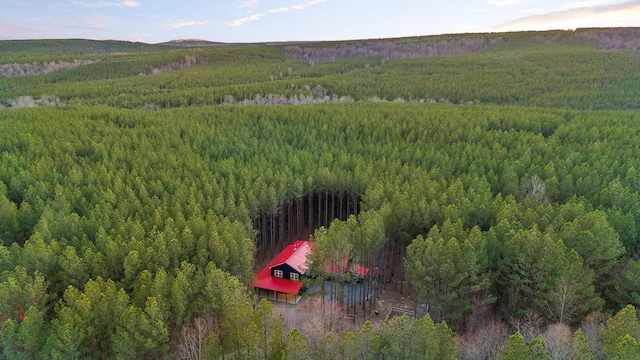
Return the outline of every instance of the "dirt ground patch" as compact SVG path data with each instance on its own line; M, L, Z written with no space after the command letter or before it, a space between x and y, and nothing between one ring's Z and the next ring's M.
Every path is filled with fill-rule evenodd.
M358 299L355 304L346 304L341 308L342 316L339 312L330 316L337 316L336 321L341 322L344 330L348 329L359 328L368 319L375 328L379 328L382 323L385 319L400 316L404 314L410 317L414 316L415 305L412 294L413 290L404 282L401 293L399 283L389 282L384 285L381 293L375 300L375 302L366 301L366 309L364 310L361 302ZM318 301L321 295L312 295L313 290L309 290L298 304L289 304L271 300L278 307L280 312L287 318L293 319L301 317L304 318L310 315L310 309L313 309L313 303ZM426 314L425 308L419 305L417 308L416 317L419 318ZM324 295L328 304L329 300L329 295ZM302 324L306 320L300 320Z
M410 317L414 317L414 309L416 318L420 318L426 314L426 309L419 304L416 308L412 294L413 290L405 283L401 293L399 284L391 283L387 283L381 292L373 302L367 301L364 311L362 303L358 300L353 304L345 304L342 308L344 328L350 328L361 327L366 320L369 320L375 328L379 327L385 319L400 316L404 314ZM322 297L319 295L311 295L308 291L302 298L298 304L289 304L269 298L273 303L282 308L283 313L299 312L304 313L305 305ZM329 295L325 295L326 301L329 301Z
M308 291L297 304L290 304L283 302L272 301L276 306L276 314L282 314L286 333L295 328L300 331L310 344L318 344L330 332L339 337L341 333L362 327L363 323L367 320L371 322L374 328L379 329L385 319L405 315L413 318L415 305L411 295L413 290L405 284L401 293L399 284L387 283L382 292L375 300L375 306L369 309L370 303L366 302L366 312L362 308L362 304L358 300L352 307L349 303L342 306L329 299L328 294L322 302L322 295ZM424 308L418 306L416 317L422 317L425 313Z
M371 322L375 328L378 328L387 317L390 318L405 314L410 317L414 316L415 305L412 294L413 290L405 283L402 287L402 293L400 290L400 284L389 282L384 285L382 292L375 300L375 306L370 310L368 301L364 314L362 308L362 304L357 303L355 320L353 316L353 308L347 308L350 315L344 316L349 320L353 320L354 326L361 326L367 319ZM424 316L426 312L423 307L418 306L417 310L416 317Z

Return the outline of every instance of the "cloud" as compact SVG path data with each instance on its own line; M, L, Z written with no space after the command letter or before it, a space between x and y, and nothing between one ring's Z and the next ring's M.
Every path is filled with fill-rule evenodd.
M71 3L78 6L90 8L109 7L138 7L141 3L131 0L124 0L116 2L106 1L102 1L95 3L88 3L83 1L77 0L70 0Z
M591 7L599 5L610 2L610 0L584 0L582 1L576 1L565 4L563 4L563 7L568 8L576 8Z
M487 4L499 6L510 6L529 2L532 0L487 0Z
M106 2L101 4L113 4L107 6L116 6L133 7L137 7L141 4L140 3L132 0L124 0L117 3L110 3Z
M312 0L308 2L300 4L293 5L292 8L297 10L301 10L313 5L326 2L328 0Z
M550 12L543 14L529 16L506 22L494 29L503 31L516 30L534 30L553 28L601 27L620 26L632 26L640 16L640 0L633 0L622 3L609 5L586 7L579 7L566 10ZM625 21L630 21L630 24L622 23Z
M149 37L152 35L148 33L144 33L142 34L129 34L129 41L136 42L143 42L144 40L144 38Z
M180 21L173 23L167 24L173 29L175 29L188 26L197 26L204 25L210 22L210 20L199 21L195 20L183 20L185 21Z
M242 25L250 21L256 21L267 15L277 13L287 12L291 9L301 10L313 5L326 2L329 0L312 0L305 3L294 5L290 8L282 7L270 10L266 13L259 13L246 17L230 21L225 22L225 25L232 27ZM244 3L255 2L260 2L257 0L249 0Z
M288 12L289 10L289 8L285 7L280 7L282 8L273 9L268 11L269 13L273 13Z
M231 26L239 26L249 21L256 21L263 17L266 14L260 14L258 13L244 18L238 19L231 21L225 22L226 25Z
M243 8L250 7L254 7L259 5L260 1L261 0L246 0L242 4L241 3L239 7Z

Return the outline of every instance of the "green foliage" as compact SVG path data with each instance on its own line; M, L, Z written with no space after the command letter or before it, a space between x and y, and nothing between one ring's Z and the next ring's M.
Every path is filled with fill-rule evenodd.
M640 344L637 339L632 336L626 333L618 342L616 345L615 351L613 354L609 353L611 355L613 355L612 359L620 360L624 359L628 359L637 358L640 356Z
M640 322L637 315L635 307L628 305L624 309L620 310L617 314L606 322L606 326L602 324L602 332L603 342L602 351L607 358L616 359L633 358L639 354L640 348L638 342L640 339Z
M504 350L498 355L498 359L503 360L522 360L547 359L545 344L543 338L537 337L526 343L523 337L518 331L507 339Z
M274 94L285 96L292 103L317 101L325 97L347 96L356 100L381 99L387 100L465 103L470 102L488 104L587 109L632 109L640 107L634 94L640 56L634 52L599 50L578 35L563 32L549 34L469 35L465 37L401 39L391 42L317 45L305 48L310 54L294 57L296 47L269 46L217 47L191 49L121 42L100 42L80 40L40 41L5 41L0 43L0 64L42 62L91 59L101 61L53 74L15 78L0 78L0 100L15 99L26 94L37 98L54 93L64 102L99 104L131 108L161 108L223 103L232 98L238 101L271 98L265 103L272 103ZM332 61L313 66L313 58L324 53ZM185 56L195 59L196 66L182 67ZM305 59L312 64L288 58L287 53L295 58ZM551 129L543 125L546 134ZM338 55L331 52L345 52Z
M341 349L342 358L348 360L366 359L375 350L378 345L374 340L376 333L372 325L369 321L366 321L361 328L348 332L342 334Z
M616 232L609 224L605 214L596 211L587 213L583 216L576 217L575 220L566 219L566 223L562 227L560 235L566 246L570 249L574 249L582 258L587 266L598 271L597 275L601 277L610 270L620 256L624 253L624 249L619 240L619 236Z
M84 60L80 66L42 75L0 78L0 106L17 97L56 94L64 106L0 110L0 311L2 351L9 358L49 357L53 358L120 357L157 358L169 356L183 331L204 316L214 322L206 344L210 355L280 358L290 355L353 358L432 353L454 356L455 338L448 326L464 331L470 316L495 308L509 322L540 315L543 322L579 323L587 314L600 308L613 311L638 302L638 270L640 195L638 128L640 116L636 111L595 111L582 109L637 107L638 53L598 50L584 33L551 32L534 37L527 33L472 36L470 43L483 45L466 55L415 57L405 51L452 46L469 47L464 35L434 39L398 39L396 55L345 59L316 64L290 59L284 46L220 47L189 49L114 42L70 41L0 42L0 64ZM247 286L254 276L256 251L265 250L254 242L259 226L289 216L311 217L310 234L324 216L326 227L315 231L316 266L322 271L331 259L343 259L409 280L438 323L427 320L393 319L375 331L370 323L340 337L325 337L310 355L294 332L286 345L282 321L265 302L257 306ZM615 318L606 326L604 351L612 356L633 356L639 338ZM291 103L330 102L332 96L351 96L357 103L304 106L250 106L230 105L246 99L272 104L283 100ZM332 223L331 215L343 193L361 212ZM291 214L285 205L306 199L316 200L309 214ZM366 44L309 44L319 54L333 49L349 49ZM539 340L525 343L526 353L535 357L543 352ZM528 196L533 179L546 190L547 196ZM456 103L473 101L475 106L401 102L419 100ZM363 283L371 288L374 276L364 276ZM290 227L283 222L279 242ZM374 98L400 101L371 103ZM413 336L398 337L401 328Z
M316 358L320 360L334 360L339 358L339 348L337 342L333 333L329 332L326 336L320 343L318 351Z
M294 328L287 334L285 344L285 351L286 355L284 358L288 360L310 359L309 352L307 347L306 342L299 330Z
M76 39L62 39L58 40L13 40L0 42L0 63L21 62L29 62L35 59L56 57L70 55L74 55L78 56L83 55L121 53L132 53L144 51L170 49L165 47L146 44L112 40L106 41L99 41Z
M405 315L403 315L384 322L379 331L377 331L374 341L374 346L373 353L386 358L410 359L410 358L433 359L456 359L458 350L455 336L445 323L435 324L428 315L418 320L411 319Z
M580 359L591 360L595 360L595 355L593 351L590 347L582 329L578 329L575 333L573 339L573 344L575 352L576 358Z
M438 225L429 239L443 251L457 243L462 258L473 255L475 261L459 262L458 274L471 274L453 279L451 321L461 321L469 312L470 300L482 293L483 302L512 306L510 316L522 317L531 310L551 316L547 304L556 301L560 284L573 284L577 309L571 321L577 321L604 301L623 305L630 290L609 278L625 249L635 249L631 242L623 248L606 210L614 202L618 213L634 219L639 215L632 204L639 189L631 168L640 168L631 146L635 114L571 112L535 109L403 104L345 104L310 107L217 107L148 112L85 107L28 109L3 111L0 174L7 214L18 234L4 235L2 269L11 270L18 266L43 275L51 292L61 297L69 285L80 288L91 278L105 277L118 283L141 310L149 297L156 297L171 329L176 328L206 307L204 274L209 263L248 282L252 277L255 232L249 219L295 197L290 188L298 187L297 195L323 190L336 191L365 189L360 216L329 228L327 235L364 265L377 266L376 251L384 242L406 244ZM550 201L501 196L503 191L519 192L520 184L536 173L544 180L561 179L548 185ZM561 184L595 176L611 190L605 197L599 186L579 187L578 197L565 199ZM556 132L544 138L532 124L542 116ZM490 291L497 283L504 289L519 289L513 303L506 293ZM604 155L626 160L606 163L596 160ZM516 174L511 185L504 183L504 172ZM324 236L316 236L318 251L323 249ZM619 190L632 195L612 198ZM238 207L245 207L245 215L239 216Z
M475 290L480 290L478 277L479 273L476 251L469 241L464 239L464 233L459 241L454 234L442 233L436 225L431 229L427 238L419 236L407 247L407 256L405 262L406 278L414 285L419 300L429 304L431 314L439 321L445 321L449 323L459 323L465 313L471 310L472 294ZM445 222L444 227L450 227L451 223Z
M47 304L50 298L47 292L47 285L43 276L37 271L30 275L24 267L18 266L13 271L4 271L0 276L0 351L6 359L17 358L35 358L43 351L50 327L46 320Z
M613 299L619 307L629 304L635 306L640 306L640 262L633 260L629 260L629 262L624 266L622 275L618 277L614 280L614 295Z
M21 316L22 319L15 319L10 318L4 321L0 325L0 348L2 351L0 358L5 359L37 359L43 351L49 330L49 327L45 319L45 313L36 306L32 306Z
M544 235L535 226L531 229L508 234L502 254L502 260L498 267L502 270L497 281L504 291L503 299L507 302L507 316L514 318L522 317L536 311L537 307L545 303L544 294L547 294L558 279L564 269L558 261L558 255L566 251L562 243L551 239L550 235Z
M549 318L556 322L568 324L573 322L577 319L581 319L588 314L601 308L603 301L596 293L594 283L594 274L590 267L583 266L581 258L575 251L570 250L562 260L564 269L559 278L550 290L546 297L546 307L549 314Z
M284 320L282 316L274 314L274 305L265 299L262 299L257 307L255 307L253 312L255 324L259 330L259 348L261 349L265 359L281 359L283 354L286 350L285 336L284 331Z
M52 331L46 343L52 358L92 357L94 351L108 357L152 357L167 353L169 349L169 334L164 315L159 308L156 298L149 298L144 309L132 305L127 294L111 280L105 281L99 278L95 281L89 280L82 291L70 286L65 292L63 301L57 312L57 317L52 322Z

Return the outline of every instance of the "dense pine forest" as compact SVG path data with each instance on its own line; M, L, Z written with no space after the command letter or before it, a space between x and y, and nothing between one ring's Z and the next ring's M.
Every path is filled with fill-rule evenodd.
M107 41L69 40L0 41L0 359L254 359L640 359L640 352L640 124L640 29L580 29L567 31L455 35L342 42L186 47ZM312 272L319 273L333 259L346 257L375 271L359 279L336 279L328 301L308 298L304 307L259 301L250 285L260 267L294 239L314 241ZM399 291L427 314L377 319L377 299L387 291ZM357 280L370 295L350 293L344 284Z

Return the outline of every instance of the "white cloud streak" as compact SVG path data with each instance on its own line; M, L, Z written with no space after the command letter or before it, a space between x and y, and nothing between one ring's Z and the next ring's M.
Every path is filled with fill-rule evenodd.
M585 0L583 1L576 1L565 4L563 4L563 7L571 9L578 8L591 7L600 5L611 2L610 0Z
M499 6L511 6L526 3L531 2L531 0L487 0L487 4Z
M260 4L260 0L245 0L239 7L241 8L254 7L259 5Z
M131 7L129 8L138 7L141 3L131 0L124 0L116 2L105 1L101 1L96 3L88 3L83 1L75 0L71 0L70 2L75 5L82 7L90 8L111 7Z
M250 16L238 19L225 22L225 25L232 27L236 26L240 26L250 21L255 21L259 20L263 17L270 14L281 13L285 13L292 9L298 10L302 10L310 6L317 4L323 3L329 0L312 0L307 2L294 5L290 8L286 7L282 7L266 11L268 13L260 13L254 14ZM259 0L248 0L242 4L249 3L259 3Z
M274 13L287 12L289 11L289 8L285 7L281 7L281 8L269 10L268 12L270 13Z
M192 20L183 20L185 21L180 21L173 23L167 24L173 29L177 29L182 27L193 26L197 26L204 25L210 22L209 20L200 21Z
M297 10L301 10L313 5L326 2L328 0L312 0L308 2L300 4L293 5L292 8Z
M144 33L142 34L129 34L129 41L136 42L141 42L146 41L143 39L149 37L152 35L148 33Z
M545 27L555 26L557 28L570 28L573 26L563 26L571 23L586 24L581 26L602 26L598 22L611 21L616 19L621 20L629 18L640 18L640 0L633 0L618 4L586 7L581 7L529 16L503 23L494 30L503 31L507 31L521 29L539 29ZM603 25L606 26L616 26L614 25Z
M225 22L226 25L231 27L243 25L245 23L249 21L256 21L263 17L266 14L262 14L258 13L244 18L238 19L231 21Z

